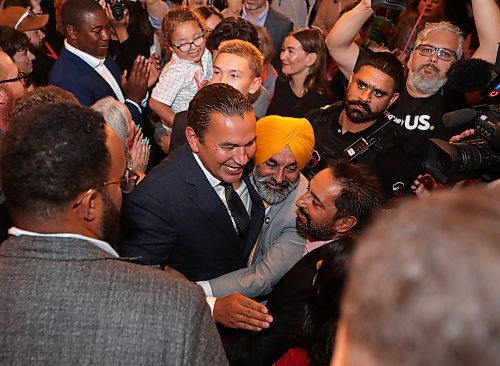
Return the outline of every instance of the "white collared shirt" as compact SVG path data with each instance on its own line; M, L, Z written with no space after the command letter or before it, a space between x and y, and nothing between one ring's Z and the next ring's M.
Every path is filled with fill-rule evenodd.
M109 70L104 63L105 59L99 59L72 46L65 39L64 44L65 48L70 52L74 54L85 62L99 74L105 80L115 93L116 97L120 102L124 103L125 99L120 87L117 81Z
M16 237L23 236L53 237L70 238L85 240L89 242L102 250L115 257L119 258L119 256L115 250L106 242L79 234L71 233L56 233L46 234L38 233L20 229L16 227L11 227L8 231L9 234Z

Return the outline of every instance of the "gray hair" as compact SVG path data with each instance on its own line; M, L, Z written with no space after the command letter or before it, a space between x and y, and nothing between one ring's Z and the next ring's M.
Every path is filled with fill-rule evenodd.
M106 122L115 132L118 136L124 147L126 147L126 142L127 136L129 132L129 114L127 107L122 103L118 101L112 97L108 96L99 100L91 106L91 109L101 114Z
M461 59L463 55L464 39L463 33L461 31L458 27L447 21L443 21L434 23L430 22L426 23L424 28L418 33L415 43L415 48L419 46L428 35L431 31L444 31L449 32L455 35L458 39L459 43L458 48L456 51L457 56L457 60Z

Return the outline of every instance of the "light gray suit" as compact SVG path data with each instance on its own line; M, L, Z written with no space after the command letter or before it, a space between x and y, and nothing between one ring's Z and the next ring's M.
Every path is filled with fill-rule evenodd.
M303 256L306 240L298 235L296 229L296 210L295 201L307 190L308 182L304 176L300 175L300 181L298 187L288 195L284 201L275 205L271 205L266 215L262 230L249 261L249 267L223 275L209 281L214 297L222 297L232 293L240 293L249 297L255 297L269 293L273 287L294 264Z
M227 365L227 361L203 294L199 287L181 279L177 279L159 270L137 265L112 256L85 240L69 238L57 238L23 236L7 239L0 248L0 365L47 364L54 365Z

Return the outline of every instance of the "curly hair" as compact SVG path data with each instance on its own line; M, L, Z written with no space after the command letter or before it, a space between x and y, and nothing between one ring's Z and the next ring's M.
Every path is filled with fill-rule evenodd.
M106 145L105 120L97 113L88 108L70 104L61 103L37 106L16 117L4 137L0 154L0 177L7 205L14 220L19 217L39 222L52 221L54 213L65 211L69 202L77 197L82 192L105 182L111 165L111 157Z
M172 46L172 35L178 25L187 22L193 21L197 23L202 31L203 32L205 31L206 27L204 19L195 11L185 6L176 6L171 9L165 16L162 23L162 28L163 38L165 42L168 46Z

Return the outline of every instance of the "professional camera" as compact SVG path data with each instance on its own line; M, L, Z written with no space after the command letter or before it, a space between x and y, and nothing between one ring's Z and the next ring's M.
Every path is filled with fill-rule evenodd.
M441 183L446 183L458 176L462 176L466 178L478 178L487 182L500 178L500 106L480 106L473 109L465 109L449 113L443 117L443 122L446 126L461 125L469 116L468 122L474 120L475 133L470 140L457 143L450 143L437 139L430 139L432 145L428 152L427 158L422 166Z
M113 17L115 20L120 21L124 19L126 7L124 3L120 0L115 1L111 0L107 0L110 6Z

